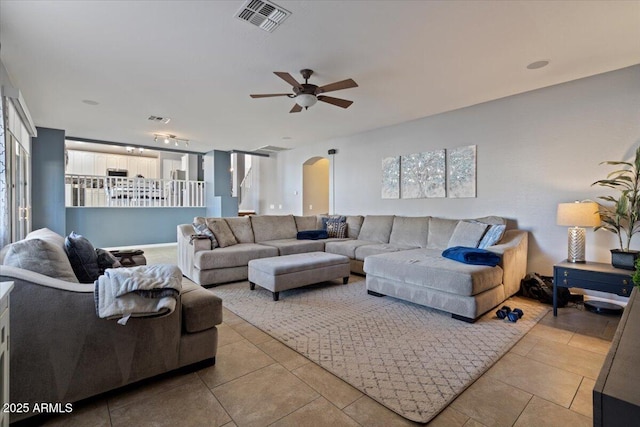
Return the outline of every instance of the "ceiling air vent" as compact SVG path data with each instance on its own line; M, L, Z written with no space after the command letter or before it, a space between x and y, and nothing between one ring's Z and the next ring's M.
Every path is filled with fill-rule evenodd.
M260 0L247 0L240 9L235 16L240 19L256 26L267 32L272 32L292 13L268 1Z
M150 121L162 123L166 124L170 122L171 119L167 117L163 117L151 115L148 119Z
M270 145L265 145L253 151L253 153L264 155L277 154L278 152L290 150L290 148L286 148Z

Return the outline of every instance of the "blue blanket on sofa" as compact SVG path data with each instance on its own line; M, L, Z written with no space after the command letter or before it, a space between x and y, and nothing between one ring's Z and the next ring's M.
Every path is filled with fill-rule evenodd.
M499 255L484 249L457 246L446 249L442 254L443 257L468 264L478 265L495 266L500 262L501 258Z
M328 232L325 230L320 230L322 229L318 230L311 230L301 231L297 233L297 240L310 240L327 239L328 237Z

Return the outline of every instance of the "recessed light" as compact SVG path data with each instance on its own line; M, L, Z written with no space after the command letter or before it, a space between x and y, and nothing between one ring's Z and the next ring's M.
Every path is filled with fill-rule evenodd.
M531 70L543 68L549 64L549 61L547 60L541 60L533 62L529 64L528 64L526 68Z
M82 100L81 102L86 104L89 105L94 106L99 105L99 102L92 100L84 99L86 100Z

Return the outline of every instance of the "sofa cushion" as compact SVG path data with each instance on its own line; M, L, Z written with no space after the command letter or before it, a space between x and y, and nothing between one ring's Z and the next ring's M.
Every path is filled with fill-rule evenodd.
M466 264L442 257L439 249L414 249L413 250L401 251L367 257L364 262L364 270L366 274L445 292L465 296L471 296L479 294L502 284L503 269L499 266L491 267Z
M324 241L320 240L308 240L286 239L279 239L281 240L276 240L260 242L261 245L271 246L277 248L279 255L286 255L313 252L319 251L323 253L325 245Z
M275 215L261 215L257 216L250 216L251 219L256 243L273 240L288 239L295 239L297 234L297 230L295 221L293 215L283 215L279 216Z
M79 283L63 247L64 243L64 238L47 229L40 229L31 233L23 240L14 243L7 246L4 251L4 255L3 264L20 268L69 282Z
M364 219L360 232L358 236L358 240L361 240L379 243L389 243L389 240L393 224L394 216L392 215L367 215Z
M220 218L206 218L206 223L208 227L213 233L219 246L223 248L234 245L238 243L228 224L224 219Z
M243 217L229 217L225 218L225 220L229 226L238 243L254 243L254 237L251 220L247 215Z
M347 230L347 238L357 239L359 235L364 219L364 217L360 215L353 216L346 216Z
M206 330L214 327L222 322L222 300L209 291L197 285L187 282L183 282L181 294L182 314L182 319L183 331L189 333L194 333Z
M212 250L199 251L194 256L194 266L200 270L207 270L220 268L239 267L246 267L250 259L278 256L278 249L274 247L252 243L242 243L226 247Z
M356 259L355 251L358 248L365 245L372 245L376 243L370 241L356 240L339 240L337 241L325 241L325 252L332 253L349 257L351 259Z
M459 246L463 247L476 248L486 232L489 225L487 224L476 221L459 221L448 243L448 248Z
M393 221L393 225L389 241L392 244L410 247L420 247L424 248L427 246L427 242L429 222L429 217L412 217L396 216Z
M310 215L312 216L293 216L296 224L297 231L317 230L317 220L316 216Z
M100 269L98 262L96 250L87 238L72 231L65 239L65 250L74 272L77 278L80 283L92 283L97 279L100 274Z
M385 243L381 243L379 244L373 244L360 246L355 249L355 259L362 261L368 256L400 251L403 250L414 249L418 247L414 246L412 247L408 246Z
M429 220L427 246L428 249L438 249L442 250L446 249L453 233L459 221L460 220L432 217Z

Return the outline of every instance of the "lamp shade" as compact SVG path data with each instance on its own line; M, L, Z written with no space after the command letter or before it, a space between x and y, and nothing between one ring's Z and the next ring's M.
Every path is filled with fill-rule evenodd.
M297 104L303 107L307 108L314 105L317 101L317 97L311 94L298 94L295 99Z
M593 227L599 226L601 222L598 208L598 204L594 202L575 202L571 203L562 203L558 204L557 213L557 224L562 226Z

